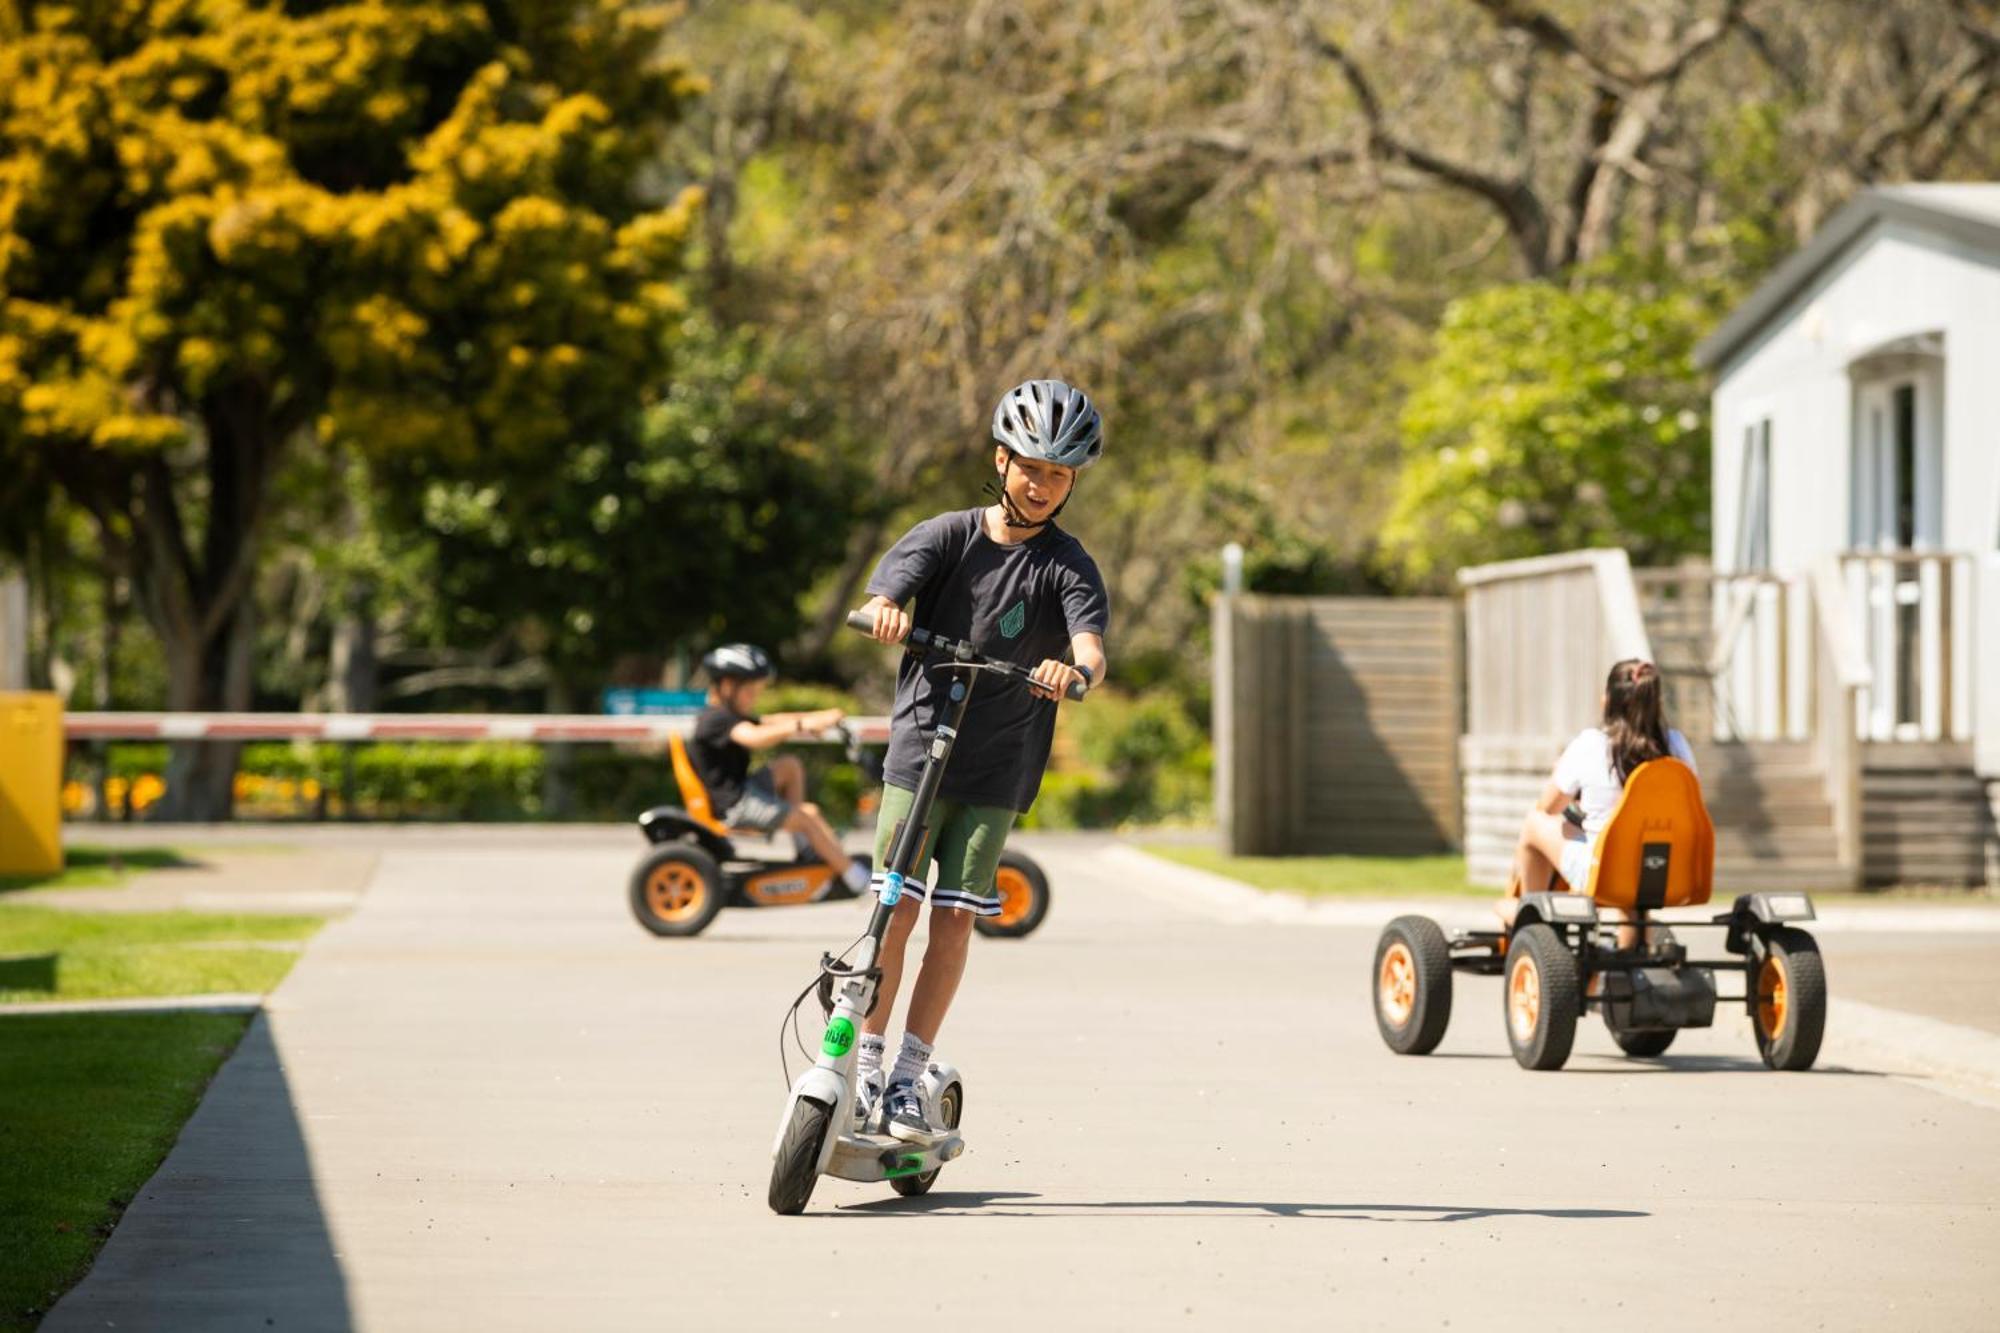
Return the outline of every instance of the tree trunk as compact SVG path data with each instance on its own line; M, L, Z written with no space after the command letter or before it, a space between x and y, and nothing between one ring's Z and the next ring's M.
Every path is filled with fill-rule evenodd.
M557 742L545 746L542 788L542 814L549 819L567 819L574 813L574 796L571 780L574 752L573 743ZM545 691L545 708L547 712L560 714L574 711L575 694L570 682L561 676L552 674Z
M254 603L249 597L240 598L218 634L204 646L187 643L168 644L168 705L170 711L245 712L251 706L254 658ZM156 809L155 818L177 821L218 822L233 816L233 784L242 745L232 741L179 741L171 746L166 776L167 791Z
M246 711L253 703L255 624L254 584L267 486L285 431L271 416L270 404L260 391L248 390L210 404L204 413L206 501L198 548L186 523L168 460L156 455L141 465L138 522L144 545L134 570L167 657L169 709L176 711ZM175 743L169 757L166 792L154 815L164 820L219 821L232 817L234 776L241 746L235 742L192 741Z
M344 596L332 628L328 685L331 710L337 712L373 712L378 703L377 625L371 588L357 580L351 583Z

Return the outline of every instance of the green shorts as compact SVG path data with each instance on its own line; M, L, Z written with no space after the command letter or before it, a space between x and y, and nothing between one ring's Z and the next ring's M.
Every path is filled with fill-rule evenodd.
M925 842L904 885L903 893L920 901L928 898L935 906L969 910L980 916L997 916L1001 909L995 881L999 858L1017 812L1005 807L976 806L940 799L933 804ZM894 837L914 806L914 791L887 784L882 793L875 845L875 863L879 870L886 866ZM938 869L934 880L926 876L934 860Z

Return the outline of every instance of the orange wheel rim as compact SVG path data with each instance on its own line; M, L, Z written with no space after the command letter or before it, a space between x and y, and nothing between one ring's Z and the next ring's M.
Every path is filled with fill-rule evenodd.
M1511 1026L1517 1040L1524 1043L1532 1039L1538 1021L1540 997L1539 972L1532 960L1523 957L1509 973L1508 1007Z
M1758 1015L1760 1027L1769 1040L1776 1041L1782 1036L1788 1016L1788 987L1783 963L1775 957L1767 957L1760 968L1758 980Z
M997 924L1004 927L1018 924L1028 916L1033 907L1034 891L1026 875L1017 869L1002 867L996 874L996 889L1000 902L1000 911L996 919Z
M1416 983L1414 959L1407 945L1397 940L1384 954L1378 975L1378 1001L1383 1017L1393 1026L1400 1028L1408 1023L1413 1012L1416 992Z
M672 921L687 919L698 912L707 893L707 884L696 868L681 862L669 862L654 868L646 881L646 893L649 908L658 919Z

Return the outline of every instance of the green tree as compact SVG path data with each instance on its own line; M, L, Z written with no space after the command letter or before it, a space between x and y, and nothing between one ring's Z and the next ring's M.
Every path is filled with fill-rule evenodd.
M1705 390L1691 363L1692 347L1714 317L1711 305L1692 292L1621 270L1569 288L1534 282L1495 287L1451 303L1401 419L1406 453L1394 508L1382 531L1385 561L1404 583L1432 583L1461 565L1596 545L1624 546L1638 564L1667 561L1705 546L1709 503L1709 452Z
M0 470L19 474L12 496L54 484L92 516L111 567L128 576L165 649L173 709L243 708L250 697L254 635L251 591L275 479L289 451L324 444L439 472L548 473L547 456L616 428L663 362L667 329L685 302L673 284L700 192L662 187L661 148L697 84L684 65L658 58L664 10L633 10L612 0L490 0L473 6L368 0L331 7L252 0L76 6L0 0ZM235 757L228 747L186 747L174 757L172 814L225 815Z
M409 505L391 505L399 528L427 544L445 640L465 645L507 640L543 661L554 704L579 707L583 688L622 655L658 656L725 636L781 645L798 632L800 598L822 564L839 556L860 497L858 472L838 438L828 438L825 407L794 367L750 331L721 331L705 318L690 317L676 336L673 380L663 396L639 413L636 426L564 452L554 485L536 491L479 481L438 481L408 490Z

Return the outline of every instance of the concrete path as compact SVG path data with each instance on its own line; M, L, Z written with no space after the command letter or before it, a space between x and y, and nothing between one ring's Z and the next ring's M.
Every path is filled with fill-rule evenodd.
M1526 1074L1506 1055L1497 982L1463 978L1452 1029L1436 1056L1399 1060L1375 1036L1366 989L1376 918L1313 927L1242 912L1192 874L1075 841L1042 845L1059 896L1046 928L1024 943L981 942L943 1049L968 1075L967 1152L925 1200L824 1180L805 1218L773 1218L762 1201L781 1096L777 1020L819 956L862 928L861 904L726 914L697 941L654 941L628 919L622 890L637 838L384 838L377 877L353 915L326 928L278 992L86 1279L49 1317L45 1329L834 1328L901 1316L959 1328L1374 1327L1594 1329L1745 1320L1774 1328L1982 1327L2000 1296L2000 1112L1837 1030L1821 1073L1766 1073L1737 1014L1649 1063L1623 1060L1593 1021L1563 1074ZM1837 929L1826 940L1836 997L1850 940L1878 938ZM1941 1024L1947 1052L1967 1029Z

